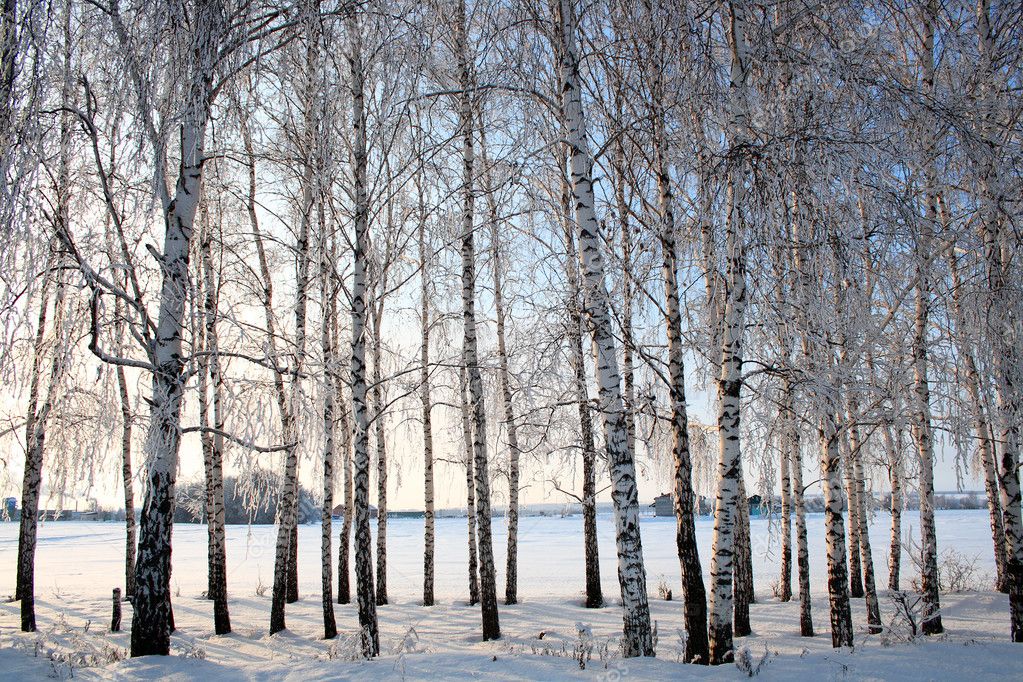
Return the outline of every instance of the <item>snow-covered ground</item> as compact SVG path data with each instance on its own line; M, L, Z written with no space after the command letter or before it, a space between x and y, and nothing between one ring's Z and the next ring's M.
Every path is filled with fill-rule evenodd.
M228 580L233 633L224 637L212 634L212 604L200 597L205 587L206 527L180 524L174 529L173 580L176 626L172 657L126 661L129 633L109 634L111 589L123 583L123 527L118 523L62 522L45 524L40 531L36 580L39 633L20 634L18 603L0 603L0 678L148 679L237 680L420 679L671 679L685 676L736 679L746 675L733 665L710 669L678 664L682 610L673 518L643 518L642 531L652 611L658 630L657 659L623 660L615 652L621 628L612 518L600 516L601 574L608 608L590 611L581 607L583 580L581 517L530 517L520 520L519 605L500 607L502 640L480 642L478 607L467 607L466 519L448 518L437 520L436 607L419 606L422 586L422 520L391 518L388 529L390 605L379 608L383 657L370 662L350 660L357 620L354 606L335 606L341 637L323 641L319 584L319 526L303 526L300 531L300 602L288 607L288 632L267 636L274 530L269 526L228 528ZM866 634L862 600L854 600L855 651L831 649L825 586L823 515L808 516L816 638L798 637L798 600L780 604L770 593L778 572L778 544L768 519L752 520L757 598L751 613L754 636L736 640L736 647L747 647L755 664L767 656L758 676L767 679L899 679L1023 679L1023 646L1008 643L1008 598L991 590L993 566L987 513L983 511L941 511L937 520L939 550L950 549L977 561L976 590L943 596L944 636L905 643L900 628L881 636ZM0 523L0 596L13 594L18 526ZM878 513L870 529L879 587L886 586L889 516ZM696 528L705 572L709 571L712 521L701 517ZM591 658L584 671L573 657L580 640L577 624L589 626ZM495 519L499 596L503 594L504 520ZM671 603L656 598L662 580L677 597ZM911 560L903 556L904 586L916 575ZM916 512L906 513L904 535L914 531ZM880 597L886 623L893 612L889 598ZM125 604L125 625L130 624L130 605Z

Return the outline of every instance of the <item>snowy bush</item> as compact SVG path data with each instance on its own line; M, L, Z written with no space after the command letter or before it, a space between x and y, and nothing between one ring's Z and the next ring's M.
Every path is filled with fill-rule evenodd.
M672 592L664 576L661 576L659 580L657 591L658 591L658 596L661 600L668 601L672 601L673 597Z
M587 665L591 660L594 647L594 642L591 627L577 621L576 626L578 637L574 650L574 656L581 670L585 670Z
M954 549L949 548L941 553L938 569L939 575L939 591L946 593L959 593L976 590L979 586L977 565L978 557L975 555L971 557Z
M893 613L887 628L882 636L881 641L884 646L890 646L896 643L904 643L913 641L919 634L923 616L923 601L921 595L916 592L894 591L888 594L893 608Z
M982 586L977 565L978 559L977 555L969 556L952 548L940 552L938 559L938 590L942 593L960 593L977 590ZM918 573L923 572L923 562L921 550L915 543L910 543L910 556ZM912 588L917 592L923 592L919 576L911 580Z
M205 660L207 656L207 653L205 648L199 645L193 643L189 643L184 646L180 655L183 658L190 659Z
M598 649L598 658L605 670L609 669L610 665L619 658L621 651L621 643L609 636L606 640L601 643Z
M676 640L675 645L676 661L680 663L684 661L688 637L687 632L682 628L676 628Z
M769 661L770 657L770 653L765 642L763 654L755 659L749 647L745 646L739 649L736 653L734 662L736 667L748 677L752 677L756 676L762 671Z
M359 661L364 659L364 635L362 631L339 637L330 643L325 656L327 660L340 660L348 662L352 662Z
M395 648L394 652L396 656L395 669L399 671L402 680L404 680L406 675L406 654L419 652L419 635L413 626L409 625Z

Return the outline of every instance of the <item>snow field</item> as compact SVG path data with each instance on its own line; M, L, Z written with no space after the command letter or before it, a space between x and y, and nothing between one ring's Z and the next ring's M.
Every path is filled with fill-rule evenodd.
M354 605L335 606L341 636L332 642L322 640L318 525L300 526L300 601L288 607L288 632L267 636L274 535L273 526L228 526L228 581L233 633L219 638L212 633L212 603L202 598L206 579L206 527L182 524L175 527L172 582L176 624L172 657L126 661L129 633L108 633L112 588L123 583L123 528L119 523L47 522L40 530L36 578L39 633L20 634L17 602L0 604L0 678L150 679L201 680L454 679L672 679L687 676L738 680L747 674L730 665L712 669L680 665L682 610L673 518L643 517L642 530L652 614L658 625L657 660L620 659L615 650L621 627L612 518L602 514L598 521L605 609L583 609L582 517L523 517L520 521L519 605L501 607L502 640L480 642L478 607L468 607L466 519L437 518L436 607L419 606L422 585L422 520L390 518L388 552L390 604L379 609L382 657L372 662L352 661L357 618ZM946 636L906 644L896 635L868 636L862 599L853 600L856 646L853 652L831 649L824 576L823 514L808 515L815 638L798 637L798 600L780 604L770 593L778 572L779 550L771 519L752 518L757 603L751 609L754 636L736 640L736 647L748 647L754 666L767 655L759 676L765 679L968 679L1023 679L1023 649L1008 642L1008 598L991 590L993 567L987 514L983 511L938 511L939 551L951 549L976 560L978 591L942 596ZM0 596L14 593L17 525L0 523ZM877 513L870 528L878 586L887 584L888 515ZM712 521L704 516L696 524L704 572L709 572ZM494 519L495 550L500 592L506 536L502 519ZM915 512L906 512L903 533L917 537ZM904 589L916 574L911 561L903 556ZM675 602L656 599L662 581L673 591ZM892 602L881 594L884 622L892 616ZM125 631L130 624L131 608L125 603ZM583 671L575 657L590 658ZM577 623L589 629L581 639Z

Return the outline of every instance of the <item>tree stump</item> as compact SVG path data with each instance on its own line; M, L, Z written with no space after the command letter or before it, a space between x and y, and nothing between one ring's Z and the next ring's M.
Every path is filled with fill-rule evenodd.
M110 630L112 632L119 632L121 629L121 621L122 617L121 606L121 588L114 588L112 598L112 614Z

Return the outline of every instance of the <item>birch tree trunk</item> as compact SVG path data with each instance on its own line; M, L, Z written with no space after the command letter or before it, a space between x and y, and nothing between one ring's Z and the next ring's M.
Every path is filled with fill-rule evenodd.
M352 321L351 376L354 424L354 501L356 585L360 627L363 634L363 651L366 658L378 655L380 649L374 585L369 507L369 451L365 349L367 294L367 273L369 240L368 227L369 206L367 190L367 117L365 109L365 75L362 52L361 30L356 3L345 4L344 13L349 42L350 85L352 98L353 153L352 168L354 180L355 213L353 222L355 234L354 255L354 276L352 292Z
M854 467L850 458L843 458L843 471L849 521L848 528L849 575L850 589L850 598L860 598L864 597L864 591L860 555L860 546L859 523L858 519L859 505L854 475Z
M890 510L891 520L889 554L889 573L888 586L889 590L900 591L900 574L902 545L901 534L901 520L903 505L902 486L901 431L898 448L892 434L892 427L889 423L884 430L885 445L889 455L889 479L891 490Z
M53 339L48 350L46 342L50 279L61 275L47 271L44 275L33 353L28 411L26 417L26 444L19 531L16 592L16 598L20 599L21 631L36 632L34 601L35 551L37 542L39 507L45 446L46 428L60 374L64 365L62 357L66 350L61 347L64 310L64 285L58 278L53 299L54 320L50 335ZM47 350L51 353L47 388L40 405L40 384Z
M583 346L583 326L580 279L578 268L578 259L572 219L571 191L568 179L562 174L562 213L566 250L566 277L568 284L568 342L574 376L574 390L579 413L580 441L583 470L583 493L582 498L586 608L601 608L604 604L600 579L599 554L596 519L596 477L597 457L587 383L585 356ZM559 154L561 167L565 168L565 158Z
M309 284L309 236L308 213L303 216L296 247L298 268L295 314L296 337L294 358L290 370L292 377L288 393L288 419L291 427L286 436L288 446L285 452L285 468L278 512L278 530L275 551L274 583L271 604L270 635L285 629L285 604L297 601L297 512L299 491L298 476L298 443L299 433L297 418L302 398L301 378L305 351L307 297Z
M634 346L633 333L633 243L625 191L625 163L623 146L619 136L612 159L612 167L615 174L614 193L621 245L622 291L622 307L621 320L624 403L624 413L628 450L635 459L636 428L635 411L635 377L633 353Z
M263 289L262 299L267 338L267 351L268 359L273 365L274 394L281 423L281 434L286 446L285 455L286 460L297 447L297 428L289 399L277 345L276 319L273 309L273 280L256 211L256 162L247 116L243 115L240 121L240 127L248 161L248 172L249 180L247 202L247 211L256 249ZM276 607L272 606L271 623L271 631L276 632L283 628L283 603ZM290 563L291 543L292 537L287 537L287 557ZM279 554L282 539L279 530L276 549ZM275 554L275 582L277 578L277 558ZM286 581L285 590L276 594L286 594Z
M737 167L728 171L726 197L726 267L720 337L721 361L718 382L718 415L720 450L711 570L710 627L710 660L713 665L733 659L733 610L738 606L739 635L748 632L747 582L752 578L749 568L747 520L743 514L745 506L740 441L740 402L744 313L746 304L745 259L742 230L747 178L746 159L742 158L742 150L748 139L749 127L747 99L751 57L746 37L746 3L729 1L724 19L731 57L727 107L728 120L726 134L730 151L739 149L733 162ZM741 599L733 599L737 589Z
M170 595L170 559L174 504L174 491L180 442L180 414L183 384L182 330L189 265L190 244L201 190L202 165L205 160L205 133L214 94L213 78L227 25L225 9L219 0L197 3L191 24L192 32L188 35L190 62L185 66L184 98L180 121L181 156L177 181L173 196L164 206L164 241L161 266L162 279L157 327L151 350L157 370L153 374L149 425L145 447L148 464L145 495L139 528L139 547L136 568L136 587L131 634L131 655L168 655L172 615Z
M956 321L959 356L961 360L974 426L974 436L976 440L983 474L992 535L996 570L996 590L1005 593L1009 592L1006 545L994 451L992 432L985 407L989 403L982 394L980 374L975 361L973 344L967 339L967 323L962 306L962 284L959 272L958 258L951 247L947 255L952 284L951 288L953 315Z
M1008 226L999 206L1002 196L999 168L994 155L999 146L993 130L991 102L998 91L994 83L995 70L993 50L994 34L990 15L991 9L989 0L977 0L977 19L978 45L981 62L983 104L980 109L979 133L984 142L979 165L980 225L986 274L988 330L991 348L995 403L991 418L995 453L998 464L999 488L1006 549L1006 573L1009 585L1010 617L1010 637L1013 642L1023 642L1023 519L1019 473L1019 454L1020 384L1019 331L1011 312L1017 309L1018 288L1011 286L1015 250L1011 222Z
M798 422L794 409L795 400L793 384L787 380L784 385L784 404L785 426L784 437L788 442L789 471L791 476L793 503L795 510L795 525L798 585L800 605L800 634L804 637L814 637L810 588L810 574L803 479L802 449Z
M670 177L661 73L659 68L653 77L653 139L655 172L657 180L660 224L658 230L662 260L662 275L665 299L665 324L668 343L669 395L672 411L673 499L676 522L676 547L679 557L684 597L684 617L687 636L685 658L687 662L705 664L709 663L709 648L707 634L707 602L696 538L694 510L696 499L692 483L692 466L689 442L686 398L681 306L679 290L674 203Z
M612 498L615 510L619 575L624 614L623 657L654 656L639 520L635 462L628 449L616 348L611 319L609 298L604 279L604 266L599 225L594 208L594 193L581 92L574 0L560 0L560 73L562 84L562 110L567 130L574 206L586 312L595 345L600 405L603 418L608 461L612 479Z
M792 597L792 568L791 525L792 505L790 465L791 459L791 443L787 437L783 435L780 440L780 460L779 464L781 507L781 559L778 594L780 602L790 602Z
M733 585L736 557L736 515L740 513L742 468L739 437L742 352L742 332L746 293L745 286L744 258L736 226L735 183L728 179L726 233L728 256L725 283L720 373L717 384L718 396L718 418L720 449L718 465L718 486L715 507L711 570L711 589L709 625L710 663L716 665L733 660Z
M797 316L802 333L801 343L806 375L812 379L810 399L814 400L820 451L820 466L825 508L825 531L827 552L829 607L833 647L852 646L853 640L843 513L845 505L842 493L841 460L836 419L836 388L831 365L834 361L828 346L823 341L810 314L812 283L807 261L804 256L803 211L794 191L792 197L792 226L793 262L796 275ZM802 495L802 480L798 484ZM805 515L802 521L805 528Z
M116 370L122 421L121 444L121 475L124 498L126 531L125 542L125 599L134 598L135 586L136 525L135 516L132 459L132 442L133 418L124 367L117 366Z
M749 613L751 604L755 602L753 587L752 553L749 514L749 497L746 491L744 473L740 467L738 482L738 507L735 514L735 539L733 596L734 600L733 608L734 618L733 632L735 636L745 637L752 633Z
M867 614L868 629L871 634L880 634L883 630L876 587L868 525L870 511L867 501L868 497L865 487L865 475L862 458L862 450L864 443L861 439L858 426L854 423L857 406L856 402L849 399L848 419L851 425L849 432L849 463L852 467L857 510L855 521L858 525L858 540L861 562L865 603Z
M931 238L938 226L937 207L936 131L931 128L936 125L927 113L924 136L925 214L923 222L917 229L914 247L917 264L916 271L914 335L912 344L914 389L915 400L913 434L917 449L920 469L919 482L921 548L921 591L924 603L922 629L925 635L943 633L938 586L937 549L933 501L933 439L931 422L927 340L930 312L931 282ZM935 0L924 0L921 16L921 50L922 88L924 96L933 99L934 93L934 39L937 5Z
M419 251L421 287L420 313L422 329L421 352L420 399L422 409L424 473L424 568L423 601L424 606L433 606L435 601L434 592L435 540L434 477L434 465L430 386L430 333L431 329L430 304L430 261L431 255L428 251L426 239L426 212L421 178L417 178L419 205L418 247Z
M819 431L821 447L821 468L823 480L828 571L828 581L832 643L833 647L851 647L853 643L853 633L849 598L843 513L844 504L840 470L841 460L839 440L841 436L837 427L834 405L830 396L824 396Z
M487 189L487 194L490 211L491 243L491 254L494 284L494 297L499 367L499 389L502 399L503 414L509 451L508 477L509 483L508 512L508 536L507 543L505 604L517 604L517 552L519 505L519 458L520 454L514 408L512 397L506 335L506 315L503 291L503 256L500 240L499 219L492 180ZM483 146L484 164L487 165L485 146Z
M383 333L381 329L386 288L386 273L380 272L380 280L377 287L377 298L372 307L373 348L372 353L373 364L371 398L373 403L377 473L377 525L376 548L376 601L378 606L388 604L387 585L387 455L385 429L385 402L383 392L383 377L381 353Z
M125 508L125 590L123 595L126 600L133 599L135 587L136 525L135 514L132 458L133 414L125 368L119 364L115 369L121 415L121 479ZM123 348L122 341L124 337L124 303L118 296L115 300L115 317L119 320L115 324L116 345L115 350L118 356L122 356ZM123 288L123 279L117 284Z
M219 345L216 324L219 302L219 287L214 278L212 260L212 236L208 220L204 219L200 235L200 264L204 295L202 312L204 349L210 355L200 363L205 365L200 372L200 421L204 427L208 425L208 398L206 382L207 375L212 386L214 432L203 432L202 437L206 491L206 503L208 542L208 579L207 598L214 602L214 618L215 632L219 635L231 632L227 595L227 580L224 491L223 481L224 421L222 394L223 380L219 359Z
M352 423L348 411L342 398L342 381L339 373L335 383L336 408L340 415L341 462L343 471L344 484L343 493L344 497L342 526L339 539L338 562L338 589L337 604L350 604L350 551L354 510L353 506L352 437ZM334 347L339 348L335 327L335 338Z
M988 264L988 285L994 312L993 349L996 403L995 436L996 450L999 467L999 482L1006 546L1010 609L1010 637L1013 642L1023 642L1023 516L1021 512L1021 495L1019 475L1019 449L1018 417L1019 413L1018 374L1019 363L1014 331L1006 313L1013 304L1009 299L1008 287L1012 249L1001 225L989 224L984 226L985 254Z
M58 256L49 256L44 274L32 355L28 410L25 427L25 462L22 487L22 511L19 528L16 586L16 598L20 599L21 630L33 633L36 629L34 602L35 552L37 541L39 500L41 493L46 431L50 413L59 390L58 385L66 363L65 356L71 352L70 339L64 339L65 286ZM55 168L49 172L53 180L53 212L50 218L54 234L66 233L69 228L71 194L72 122L68 111L60 113L58 126L59 144ZM0 27L5 32L0 38L4 52L11 50L11 55L3 54L0 68L11 70L0 75L0 92L5 120L9 114L8 107L14 75L13 52L16 48L16 6L5 7ZM66 106L73 106L71 53L73 39L71 27L71 7L66 7L62 18L61 47L63 82L60 92L60 101ZM53 324L49 349L46 343L46 326L51 278L55 280L53 303ZM47 349L50 353L46 391L40 405L40 385ZM6 181L7 167L0 167ZM50 240L51 247L57 247L57 240ZM9 132L5 128L1 134L5 138ZM0 155L7 156L6 148Z
M320 126L319 121L318 89L321 81L319 64L321 35L319 0L310 0L301 7L302 30L306 40L305 66L299 89L302 106L302 128L298 151L302 171L299 225L295 248L297 262L296 271L295 331L294 356L290 367L291 379L288 395L290 420L293 429L286 452L283 488L281 492L275 558L274 581L271 605L271 635L285 628L285 604L298 601L298 543L297 514L300 491L298 467L299 416L303 399L302 373L305 361L307 329L307 308L310 284L310 239L312 214L316 200Z
M32 356L32 363L29 381L29 393L25 427L26 456L23 477L16 579L15 599L25 601L27 582L34 582L34 551L38 518L38 505L41 487L42 450L36 447L37 441L35 423L39 415L39 393L43 369L48 312L50 304L50 290L54 271L48 266L43 274ZM35 631L34 620L34 596L29 596L32 600L30 629L23 631Z
M476 605L480 600L476 507L475 475L471 411L468 393L466 371L464 367L460 369L460 414L465 458L467 497L468 563L469 595L469 606Z
M940 611L940 599L938 591L937 546L934 520L933 445L929 404L930 396L927 366L926 333L929 304L925 300L929 293L924 293L929 287L923 285L917 299L916 330L913 347L914 361L914 388L917 411L913 431L920 462L919 488L920 492L921 554L922 565L921 578L921 590L925 604L922 628L925 634L940 634L943 630Z
M337 371L333 342L333 332L336 322L336 298L332 278L333 263L336 256L332 238L327 234L322 201L318 204L320 251L319 275L320 295L322 309L320 342L323 367L323 428L324 432L323 455L323 498L321 512L321 595L324 629L324 639L332 639L338 635L333 604L332 512L334 503L336 449L335 444L335 407L338 397L336 393L337 382L335 378Z
M462 160L463 164L461 258L462 309L464 338L463 347L463 361L466 371L473 425L473 454L480 578L480 599L482 615L482 634L484 641L501 638L496 593L496 573L494 563L491 528L491 512L484 394L477 349L475 301L476 283L476 258L474 240L474 175L475 171L473 95L472 90L476 87L475 77L469 60L467 27L464 0L460 0L455 6L456 60L461 91L458 96L458 112L462 144Z
M114 370L121 416L121 464L120 471L123 496L125 507L125 589L122 593L122 598L130 601L134 596L135 576L136 535L132 457L133 413L125 368L121 365L115 365ZM119 297L114 298L114 352L117 357L123 357L126 321L124 301ZM114 244L114 230L108 230L108 253L111 262L115 262L118 257ZM114 275L113 279L117 287L127 291L128 277ZM114 158L111 158L110 167L115 167Z

